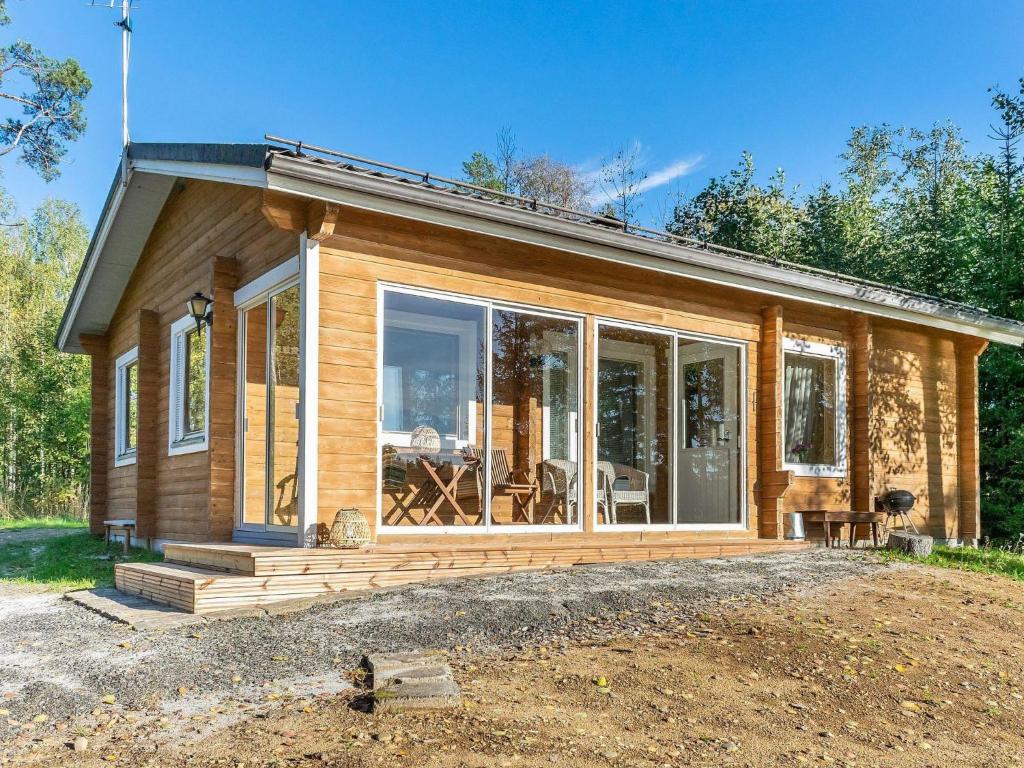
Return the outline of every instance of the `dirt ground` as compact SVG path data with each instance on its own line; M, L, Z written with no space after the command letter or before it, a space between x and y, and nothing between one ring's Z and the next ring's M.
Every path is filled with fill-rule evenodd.
M349 673L354 688L295 698L284 692L268 692L266 704L234 711L230 703L150 720L103 706L11 759L10 765L293 766L366 766L393 765L463 767L736 765L753 766L828 764L851 766L1007 766L1024 764L1024 590L1019 583L996 577L917 567L884 570L774 597L728 598L694 616L664 600L641 622L626 611L609 623L594 615L589 623L607 628L607 639L483 655L461 647L448 655L467 702L463 709L443 714L367 714L358 675ZM176 743L153 738L161 729L184 729ZM89 738L88 750L75 754L68 746L78 733Z

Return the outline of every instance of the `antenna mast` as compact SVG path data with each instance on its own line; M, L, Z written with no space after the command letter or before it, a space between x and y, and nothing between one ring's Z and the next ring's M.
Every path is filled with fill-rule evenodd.
M123 186L127 186L128 168L128 149L130 141L128 122L128 75L131 45L132 28L130 14L134 0L120 0L122 18L113 24L121 30L122 105L122 142L121 181ZM91 7L117 8L117 0L108 0L104 2L92 0Z
M122 19L114 24L121 28L122 46L122 147L121 178L123 187L127 185L129 135L128 120L128 73L132 31L130 17L131 4L132 0L122 0Z

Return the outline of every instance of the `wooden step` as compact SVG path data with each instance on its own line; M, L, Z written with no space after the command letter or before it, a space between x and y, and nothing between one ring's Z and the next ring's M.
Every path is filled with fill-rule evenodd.
M538 568L625 561L738 555L804 547L803 543L781 542L749 538L736 540L713 539L705 540L694 539L673 542L597 543L567 545L562 543L508 544L495 545L454 543L407 545L372 545L355 550L284 548L234 544L166 544L165 557L167 562L246 576L329 574L340 570L348 572L461 569L498 566Z
M202 613L354 590L363 590L465 576L482 576L589 564L728 556L806 548L807 544L751 539L740 540L711 539L670 542L570 546L547 544L487 546L482 544L460 546L458 542L435 545L378 545L356 550L281 548L234 544L165 545L166 563L121 563L114 568L117 589L196 613Z

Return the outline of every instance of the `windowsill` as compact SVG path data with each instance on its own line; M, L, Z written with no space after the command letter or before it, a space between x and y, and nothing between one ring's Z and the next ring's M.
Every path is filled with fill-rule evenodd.
M136 464L136 452L115 457L114 464L115 467L119 467L128 466Z
M170 456L190 454L208 451L208 443L205 435L199 438L192 438L188 440L171 443L168 447L168 455Z
M847 475L846 467L841 466L810 464L790 463L784 463L783 469L787 471L793 471L796 476L801 477L830 478L845 478Z

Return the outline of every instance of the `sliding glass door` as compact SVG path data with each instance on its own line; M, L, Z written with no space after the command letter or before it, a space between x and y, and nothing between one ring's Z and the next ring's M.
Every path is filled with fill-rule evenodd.
M739 485L741 462L741 444L738 385L738 349L733 346L680 338L678 344L678 358L680 406L677 514L677 522L684 524L735 524L740 522Z
M597 342L597 427L595 508L597 525L712 527L742 525L743 441L741 411L742 348L736 344L695 338L667 329L642 327L599 320Z
M579 526L580 518L578 498L581 326L579 319L491 302L395 287L381 290L380 450L382 526L398 531L438 528L446 531L544 526Z
M298 523L299 403L299 285L293 285L264 295L240 311L241 415L241 457L239 528L244 530L263 531L295 531Z

